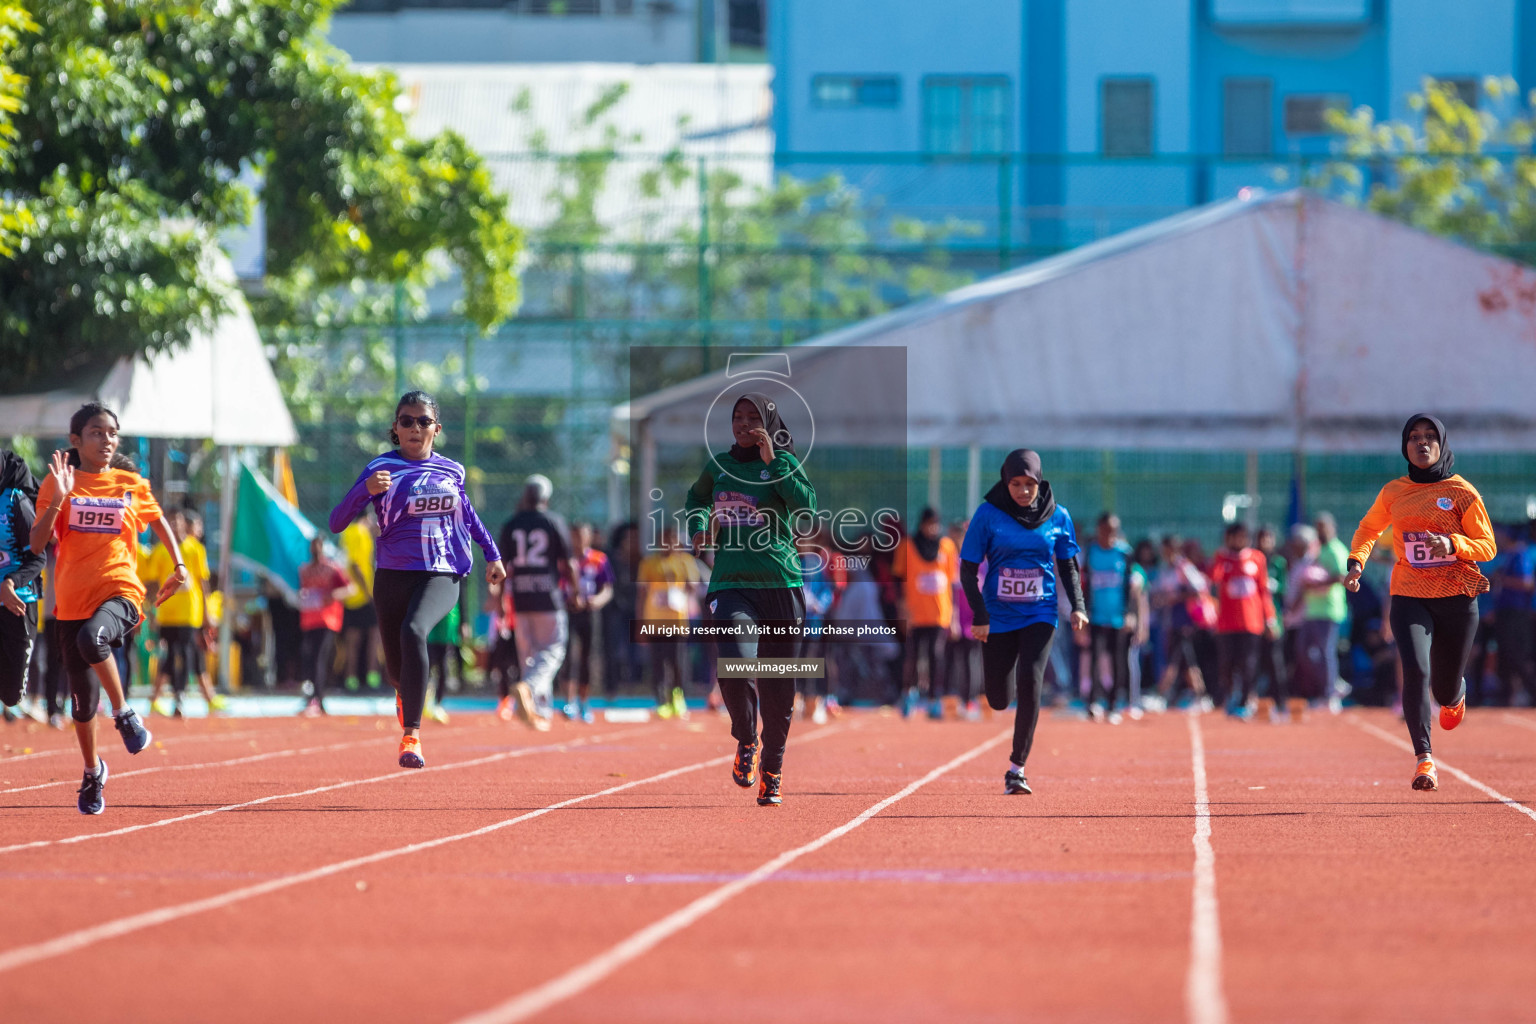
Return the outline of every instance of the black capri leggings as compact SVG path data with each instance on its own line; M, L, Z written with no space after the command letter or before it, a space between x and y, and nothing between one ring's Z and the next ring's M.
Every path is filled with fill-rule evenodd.
M31 662L36 635L36 603L27 603L23 615L17 616L5 609L0 617L0 704L11 706L18 704L22 698Z
M200 652L197 643L197 629L189 626L162 626L159 631L166 650L161 668L161 675L169 678L172 691L178 696L183 692L190 674L201 675Z
M460 594L460 577L447 573L379 568L375 577L374 600L387 671L401 699L404 729L419 729L425 700L428 665L427 636L457 602Z
M1403 713L1416 754L1423 756L1431 752L1430 694L1440 705L1453 706L1465 696L1463 676L1476 633L1479 617L1475 598L1462 595L1434 598L1420 598L1392 595L1389 618L1400 656L1403 676Z
M1023 767L1030 751L1038 718L1043 681L1056 627L1050 623L1034 623L1022 628L1002 633L990 633L982 648L986 696L991 707L999 712L1007 708L1009 697L1009 682L1018 667L1017 705L1011 761Z
M137 627L140 619L139 611L128 598L116 597L107 600L86 620L55 620L65 670L73 700L72 716L75 721L85 723L93 720L99 708L100 686L91 667L113 658L113 648L120 648ZM126 694L126 678L123 682Z
M926 664L928 687L926 696L930 699L939 699L947 694L944 651L947 628L939 626L919 626L910 628L906 639L905 664L905 684L909 689L918 687L922 672L922 666Z
M1216 634L1218 661L1217 691L1214 696L1218 711L1228 707L1235 690L1238 706L1244 705L1255 691L1263 639L1263 635L1243 632L1224 632Z
M733 737L740 743L756 743L761 718L761 770L774 774L780 774L793 714L797 678L762 677L755 680L719 678L721 696L731 718ZM744 588L721 590L709 595L712 622L745 625L769 622L804 624L803 589L797 588ZM799 658L801 642L798 638L770 640L744 636L740 638L724 637L717 639L719 656L733 658Z
M1090 628L1090 703L1101 703L1107 711L1113 711L1117 701L1122 705L1129 704L1129 648L1130 634L1118 626L1092 624ZM1099 665L1102 658L1110 662L1109 682L1107 686Z

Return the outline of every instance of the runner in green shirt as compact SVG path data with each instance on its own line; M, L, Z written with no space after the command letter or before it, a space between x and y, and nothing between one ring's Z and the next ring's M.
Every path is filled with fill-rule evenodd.
M791 518L816 512L815 492L795 456L793 439L773 400L759 393L745 393L735 403L732 414L733 446L714 456L689 491L686 509L687 526L696 556L712 538L716 553L707 598L711 624L731 623L746 629L769 622L803 629L805 618L801 571ZM738 786L749 788L762 773L758 804L779 805L782 763L793 710L796 678L776 677L718 680L739 747L731 775ZM721 656L739 658L796 658L802 646L798 637L768 639L746 636L716 638Z

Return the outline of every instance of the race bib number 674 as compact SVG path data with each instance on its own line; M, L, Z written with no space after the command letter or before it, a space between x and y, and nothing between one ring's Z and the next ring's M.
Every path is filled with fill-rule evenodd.
M1457 558L1454 554L1446 555L1436 555L1430 541L1431 534L1427 532L1405 531L1403 535L1404 553L1409 565L1416 567L1449 564L1456 562Z

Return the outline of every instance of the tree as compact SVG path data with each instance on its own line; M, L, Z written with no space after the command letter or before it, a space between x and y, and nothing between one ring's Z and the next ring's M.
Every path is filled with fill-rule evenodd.
M1529 260L1536 237L1536 157L1529 152L1536 137L1536 92L1525 107L1514 79L1489 77L1482 83L1480 101L1475 105L1452 85L1426 78L1422 91L1409 97L1410 107L1420 115L1415 121L1379 121L1369 107L1329 112L1330 126L1340 134L1339 160L1328 163L1312 178L1313 185L1340 193L1378 213L1433 233Z
M35 386L118 356L173 348L218 316L225 297L206 259L216 232L248 221L253 198L241 175L260 177L267 226L265 282L258 313L270 323L309 319L335 288L348 288L351 304L404 283L416 289L451 266L463 280L463 314L484 330L510 315L519 300L514 261L521 241L479 157L454 133L416 140L407 132L396 83L389 74L359 72L321 38L324 22L339 0L228 0L216 5L189 5L179 0L30 0L40 31L9 48L11 67L26 79L14 126L25 143L0 173L0 185L35 222L11 257L0 263L0 359L8 368L7 387Z
M21 96L27 81L8 65L22 34L36 31L37 27L24 10L12 4L0 3L0 173L10 168L18 133L13 123L14 116L21 107ZM30 225L18 203L8 197L0 196L0 259L11 256L21 233Z

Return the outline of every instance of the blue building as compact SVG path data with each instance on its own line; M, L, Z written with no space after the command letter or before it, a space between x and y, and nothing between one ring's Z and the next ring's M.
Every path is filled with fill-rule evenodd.
M1303 161L1330 152L1325 111L1367 105L1381 116L1410 117L1407 99L1428 75L1451 83L1475 100L1484 76L1510 76L1536 86L1536 0L972 0L943 4L918 0L778 0L770 5L769 50L775 73L775 143L779 169L811 177L835 169L888 212L976 220L1004 250L1079 243L1200 203L1232 196L1244 187L1293 184Z

